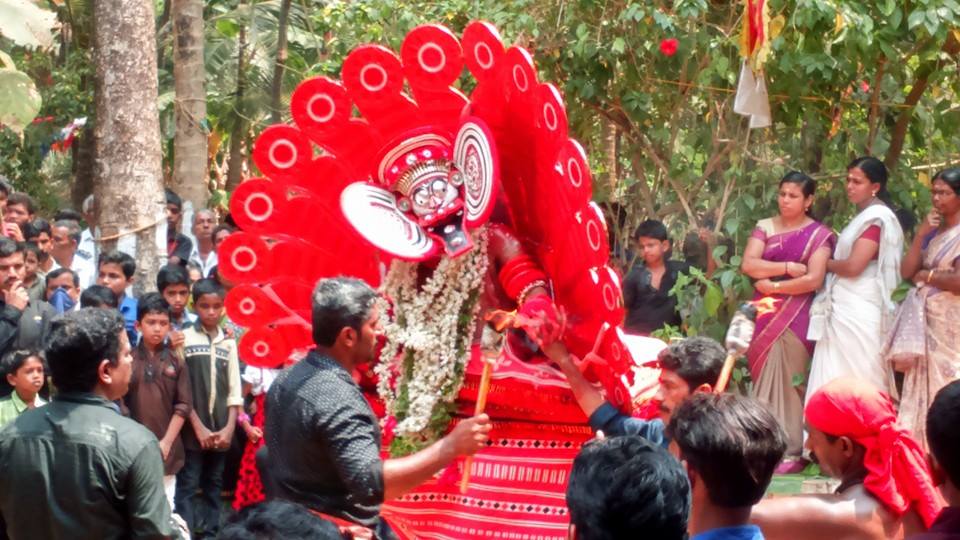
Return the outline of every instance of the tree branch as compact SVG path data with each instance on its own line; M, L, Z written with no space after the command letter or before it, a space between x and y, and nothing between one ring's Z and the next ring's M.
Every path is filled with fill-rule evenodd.
M931 76L943 67L945 60L939 59L928 62L918 67L914 83L904 102L907 107L902 110L892 131L890 146L886 154L885 163L888 169L894 168L901 156L905 142L906 135L917 104L929 86ZM954 57L960 54L960 44L955 33L950 32L941 50L950 57Z

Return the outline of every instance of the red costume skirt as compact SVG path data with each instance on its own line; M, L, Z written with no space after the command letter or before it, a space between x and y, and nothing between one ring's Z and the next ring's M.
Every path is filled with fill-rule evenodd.
M247 506L261 502L265 499L263 488L256 464L255 453L265 443L262 436L256 443L248 440L242 457L234 500L232 506L235 510L239 510ZM253 426L263 429L265 418L265 394L261 394L254 397L257 409L252 418Z

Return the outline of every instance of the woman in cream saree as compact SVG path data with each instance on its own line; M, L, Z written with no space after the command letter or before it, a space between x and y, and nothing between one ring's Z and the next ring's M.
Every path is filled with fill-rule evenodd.
M889 392L892 384L892 371L890 364L881 360L880 352L884 333L891 323L896 307L890 296L898 284L903 243L902 229L893 211L882 201L886 192L887 172L882 162L870 156L853 161L849 167L846 187L848 198L860 211L840 234L833 257L827 264L828 274L822 291L817 295L811 308L811 320L807 338L817 341L806 391L807 399L822 386L840 376L852 376L870 383L882 391Z
M918 286L911 290L899 310L891 332L886 341L883 351L884 358L892 363L896 369L905 371L905 375L899 415L901 425L916 434L917 440L926 445L925 418L934 397L942 387L960 377L960 261L960 168L952 168L940 172L934 179L931 186L934 210L924 221L903 262L901 271L904 278L910 279Z

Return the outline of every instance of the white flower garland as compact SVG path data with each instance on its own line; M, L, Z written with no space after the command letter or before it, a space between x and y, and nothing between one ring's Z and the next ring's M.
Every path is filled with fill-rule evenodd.
M378 390L390 414L396 417L397 423L394 432L398 437L423 436L438 406L444 406L453 402L462 385L465 366L470 357L470 347L476 323L480 293L488 267L486 228L476 233L474 250L459 258L444 257L422 287L417 286L418 264L396 260L392 263L382 286L384 294L393 301L393 312L384 325L387 341L375 370L379 377ZM405 373L404 361L409 355L413 355L412 377ZM406 394L406 410L398 410L398 399L402 394ZM469 318L468 330L459 329L461 318L465 315Z

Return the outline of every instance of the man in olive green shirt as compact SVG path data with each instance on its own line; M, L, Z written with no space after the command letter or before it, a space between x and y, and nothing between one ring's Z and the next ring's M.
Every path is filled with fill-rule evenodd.
M169 506L163 490L163 468L159 445L154 435L144 427L120 415L114 402L126 393L131 374L130 348L121 318L115 311L89 308L65 314L53 321L45 354L59 392L49 404L23 413L0 434L0 537L14 540L77 539L163 539L172 535Z

